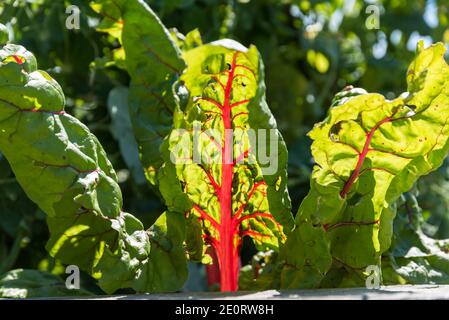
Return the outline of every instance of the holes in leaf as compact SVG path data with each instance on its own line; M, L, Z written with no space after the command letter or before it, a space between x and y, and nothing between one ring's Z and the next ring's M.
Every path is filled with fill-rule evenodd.
M184 190L185 190L186 184L186 182L182 181L180 181L181 189Z
M329 135L330 140L335 142L339 141L339 133L342 128L342 123L341 121L336 123L331 127Z
M202 64L201 68L203 73L208 74L217 74L224 70L226 65L225 62L225 55L223 54L217 54L209 56L208 56Z
M214 79L210 79L207 84L207 87L211 89L214 93L217 93L217 81Z
M408 106L404 106L408 109L409 109L409 110L406 115L407 117L411 117L415 115L416 113L416 108L418 108L414 105L406 105Z

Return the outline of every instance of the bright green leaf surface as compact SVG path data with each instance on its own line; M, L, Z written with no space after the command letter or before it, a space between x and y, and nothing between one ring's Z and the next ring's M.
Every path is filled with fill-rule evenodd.
M173 31L171 36L152 11L141 1L113 1L121 10L121 19L123 23L122 42L126 52L127 70L132 79L129 98L131 119L140 149L143 165L151 184L157 184L169 210L183 214L189 211L203 222L202 228L196 221L188 220L187 247L190 258L204 262L209 261L205 244L221 243L232 250L236 260L243 236L251 236L259 250L276 249L285 239L283 227L291 228L292 222L286 176L287 151L282 138L276 128L276 123L265 101L265 88L262 62L255 46L248 49L228 39L203 46L199 32L195 29L185 37ZM179 153L176 149L185 137L180 131L191 132L199 128L200 147L187 146L187 155ZM194 163L173 164L173 158L192 157L197 151L203 159ZM222 147L234 153L235 165L223 166ZM268 149L258 153L256 142L250 141L246 133L247 129L254 129L259 143ZM108 16L114 15L114 11L109 12L110 1L96 1L104 7L105 20L111 20ZM224 129L235 130L234 138L225 145ZM216 141L212 143L207 130L216 130ZM165 162L157 175L162 152ZM268 173L262 167L274 165L272 172ZM222 105L223 116L217 112L218 105ZM164 138L170 132L166 143L159 148ZM208 157L212 163L203 160ZM259 129L265 130L261 135Z
M44 72L36 69L36 62L32 54L19 46L8 45L0 49L0 149L8 160L20 184L29 197L48 215L47 220L51 235L47 248L51 255L68 264L74 264L99 278L101 287L108 292L126 286L141 291L157 291L175 290L183 284L185 257L178 247L183 240L171 236L172 246L149 253L152 239L164 238L165 233L172 234L174 229L180 238L185 224L178 219L162 219L154 228L159 228L158 238L145 231L142 224L130 214L122 212L122 197L115 173L103 149L96 138L84 125L64 111L65 98L59 84ZM180 277L169 276L170 281L166 282L164 271L171 264L173 259L176 263ZM154 262L162 266L154 270L150 255L165 257ZM152 275L142 279L138 278L146 274Z
M394 203L401 194L409 189L417 179L440 166L449 149L449 129L448 84L449 68L443 58L445 47L440 43L426 49L418 48L417 56L411 64L407 74L408 94L390 101L378 94L361 94L343 100L330 109L327 118L313 128L309 135L313 139L312 152L316 163L312 176L310 192L301 205L296 218L297 229L292 234L301 233L304 225L319 235L315 241L329 241L330 250L315 251L315 255L328 256L326 264L316 263L309 258L312 268L323 271L323 267L329 267L330 257L350 273L379 263L380 256L390 245L393 219L395 215ZM288 257L292 256L299 246L304 248L307 242L294 243L298 236L291 235L287 244ZM295 262L300 275L304 270ZM305 231L301 236L306 238L310 231ZM303 277L302 285L307 279Z
M201 233L206 245L210 245L220 254L231 248L234 262L238 257L242 237L250 236L259 250L277 249L285 239L284 231L291 227L290 201L286 187L286 174L287 152L280 133L276 130L276 123L265 101L263 75L263 66L256 48L252 46L248 49L233 41L225 40L186 50L183 55L188 67L181 77L188 99L174 115L174 128L165 146L165 163L159 175L160 190L170 210L181 212L190 211L202 224L202 228L193 228L197 223L190 223L188 242L192 257L201 260L197 254L206 250L197 232ZM269 162L274 168L264 167L261 153L257 153L258 148L265 151L262 156L269 156ZM255 130L258 141L249 139L247 133L251 129ZM233 153L232 160L226 160L227 150ZM234 136L226 136L225 130L233 130ZM231 269L236 266L226 265Z
M169 132L172 126L172 115L176 104L173 86L185 67L179 51L172 40L168 30L163 26L159 19L149 6L140 0L122 0L116 1L105 0L93 2L93 7L104 16L102 24L113 24L121 29L121 34L117 33L115 27L113 32L107 28L98 29L120 37L126 56L126 67L131 79L129 99L129 111L135 134L140 150L142 163L147 177L152 185L156 184L156 175L162 163L161 155L159 148L164 138Z

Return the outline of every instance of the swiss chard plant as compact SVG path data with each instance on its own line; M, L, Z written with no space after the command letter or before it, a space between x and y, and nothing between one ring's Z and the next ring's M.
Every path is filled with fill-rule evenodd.
M240 262L239 253L243 237L251 237L259 250L277 249L285 240L285 230L289 230L293 224L288 193L286 172L287 152L281 136L276 129L276 124L266 103L262 61L256 47L246 48L234 41L225 40L203 45L199 35L195 30L183 40L178 38L173 39L152 12L142 4L134 1L120 3L105 1L93 7L106 16L100 29L117 35L117 29L121 30L119 37L126 55L127 69L131 77L130 110L143 164L150 182L157 186L169 210L185 217L187 226L186 250L190 260L215 263L215 269L219 268L221 289L225 291L237 290ZM150 27L158 33L158 41L148 37ZM270 147L266 152L253 152L268 143ZM270 158L276 159L276 167L271 167ZM254 133L252 140L249 131Z
M448 67L444 59L445 47L439 43L424 50L422 43L418 46L417 55L407 71L407 92L394 100L387 100L382 95L360 92L351 97L341 94L330 109L326 119L315 126L309 135L313 140L312 151L316 164L312 175L311 190L300 206L296 219L296 236L291 236L286 246L289 253L286 260L296 257L290 253L298 246L306 247L310 239L304 236L309 232L328 245L328 249L319 256L312 250L308 252L310 267L323 272L316 278L335 286L335 282L356 283L368 265L379 265L383 253L390 247L393 230L393 221L397 208L397 198L410 189L420 176L427 174L440 166L447 154L449 146L448 136L449 130L446 98ZM293 285L297 281L303 282L301 272L290 271Z
M420 45L407 73L407 92L393 100L359 89L348 88L336 95L326 118L309 133L315 165L307 194L294 219L287 187L287 149L265 99L264 68L259 52L253 45L247 48L233 40L224 39L204 45L197 30L185 35L166 29L154 12L141 0L97 0L91 7L104 17L98 29L117 39L121 46L114 51L115 63L129 74L129 113L145 175L152 188L163 200L167 209L148 230L133 214L122 211L122 197L116 174L99 141L81 122L64 111L65 99L62 88L46 73L38 69L35 57L22 46L7 44L0 48L0 151L8 160L23 190L46 214L51 236L46 247L50 254L63 263L77 265L94 277L105 292L111 293L121 288L131 288L138 292L167 292L181 289L188 276L187 261L207 264L210 280L219 282L222 291L235 291L239 289L304 288L363 285L368 266L384 266L386 283L415 282L408 275L416 260L449 272L449 259L446 242L428 242L419 224L394 222L398 207L401 214L413 199L412 189L418 178L439 168L449 150L448 66L444 60L445 47L440 43L425 49ZM241 267L240 251L245 237L249 236L258 252L250 265ZM407 245L423 246L420 255L412 256L400 250Z

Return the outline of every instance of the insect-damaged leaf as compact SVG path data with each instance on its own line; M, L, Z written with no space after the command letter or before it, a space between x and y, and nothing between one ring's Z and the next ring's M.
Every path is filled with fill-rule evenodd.
M445 46L440 43L425 49L419 46L417 55L407 71L408 94L390 101L379 94L361 94L344 100L331 108L325 120L317 124L308 135L313 139L312 152L316 164L313 171L310 192L301 204L296 220L297 228L290 237L284 250L286 266L283 272L286 280L297 276L297 282L292 285L291 281L283 283L284 287L302 287L309 274L304 272L305 267L318 276L315 286L330 267L332 261L337 266L346 268L347 272L351 273L379 263L380 256L390 246L395 208L394 203L401 194L409 189L417 179L440 166L449 149L449 105L448 94L449 68L444 60ZM310 250L311 257L297 261L293 258L298 246L305 247L312 232L317 234L315 242L328 242L329 250Z
M174 128L164 147L165 162L159 176L160 190L170 211L189 212L202 222L201 232L205 242L214 248L221 268L222 290L236 290L239 265L239 252L243 237L250 236L258 249L263 250L270 248L276 250L285 239L284 228L288 231L292 223L290 201L286 188L286 174L287 152L280 133L276 129L276 123L265 101L265 88L263 77L263 66L256 48L252 46L248 49L233 41L224 40L185 51L183 55L188 67L179 80L189 96L174 114ZM205 248L194 249L190 244L190 249L195 252L202 251L204 256ZM190 234L190 239L198 239Z
M113 169L96 137L84 125L64 111L65 98L60 85L46 73L37 69L35 57L21 46L8 45L0 49L0 150L8 160L20 184L26 193L46 214L51 237L47 245L50 254L65 263L76 265L100 279L100 285L108 293L122 287L130 287L140 291L163 291L180 289L186 277L186 266L184 253L179 251L183 236L184 221L164 215L158 220L159 236L154 238L151 232L146 232L141 222L131 215L122 211L122 195ZM170 242L161 253L157 245L150 247L166 234L170 234L176 230L179 238L170 236ZM167 280L165 272L174 260L177 264L177 273L171 274ZM170 256L152 261L151 256Z
M286 174L287 152L282 138L277 130L275 121L265 102L265 89L262 64L257 51L253 46L249 49L228 39L203 46L199 33L195 30L182 42L174 32L172 37L152 11L141 1L113 1L120 8L123 31L121 37L126 54L128 72L132 79L130 95L130 112L147 176L153 184L157 184L169 210L183 214L189 212L205 223L202 227L190 217L186 220L189 230L186 242L190 258L204 262L211 261L206 252L207 244L214 246L232 262L221 262L223 272L233 274L233 284L237 284L239 252L242 237L251 236L260 250L270 248L277 249L285 237L283 227L289 228L292 224L290 201L286 188ZM179 152L178 147L186 136L179 131L194 133L188 139L199 133L201 147L190 145ZM255 141L259 141L261 152L256 152L255 142L247 137L247 129L254 129ZM191 163L173 164L182 158L194 160ZM234 131L234 136L225 138L225 129ZM97 1L107 8L110 1ZM181 57L176 44L181 44L183 52ZM161 153L164 159L164 165L159 169ZM223 159L225 154L231 159L225 164ZM166 142L158 147L169 132ZM198 153L203 160L193 159ZM206 137L211 131L215 137Z

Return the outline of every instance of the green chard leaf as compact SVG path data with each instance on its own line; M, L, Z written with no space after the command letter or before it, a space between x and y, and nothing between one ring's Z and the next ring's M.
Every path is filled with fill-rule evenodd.
M7 45L0 49L0 150L8 160L20 184L30 199L36 203L46 214L51 237L47 245L49 253L64 263L77 265L100 280L100 285L106 292L112 292L118 288L129 287L139 291L174 291L181 287L186 277L186 265L185 256L178 248L183 241L176 237L170 238L170 245L150 251L151 245L165 234L178 230L181 238L184 225L183 219L169 219L167 214L162 216L156 226L160 231L158 237L153 237L134 216L122 211L122 197L115 172L98 140L84 125L64 111L65 98L61 86L46 73L37 69L35 57L22 46ZM179 277L168 276L169 281L165 282L165 274L155 274L171 265L175 260ZM151 256L170 256L152 262ZM154 264L161 265L155 271Z
M252 46L248 49L231 40L224 40L200 46L184 52L183 56L188 66L180 78L179 91L188 92L188 99L181 99L181 103L174 115L174 128L162 148L165 160L159 175L159 186L169 210L180 212L201 222L202 228L195 228L195 222L190 221L188 243L193 258L201 251L204 258L208 245L214 249L217 256L221 274L221 290L236 290L239 267L239 252L243 237L250 236L259 250L277 249L285 239L285 232L291 229L293 222L290 210L290 201L286 187L287 179L286 167L287 161L287 151L281 135L276 129L276 123L265 101L265 90L262 61L256 48ZM200 232L201 236L195 236L193 232Z
M161 154L159 150L165 136L169 134L172 127L174 110L177 103L175 99L174 86L185 66L179 50L168 31L150 7L140 0L102 0L92 2L92 7L104 17L103 21L100 26L99 31L108 32L120 39L126 56L126 68L131 78L129 98L129 112L139 149L143 167L147 178L152 185L157 185L156 175L162 163Z
M421 209L413 192L406 192L398 201L398 215L394 222L394 231L392 243L390 250L384 254L382 265L385 269L389 268L394 271L394 275L383 272L384 276L384 282L391 284L403 283L418 284L449 284L449 240L434 239L425 234L422 228L424 221Z
M276 123L265 101L265 88L262 61L255 47L247 48L229 39L203 45L199 31L195 30L184 37L175 30L171 33L164 27L151 9L141 1L113 1L120 8L123 27L121 38L126 54L127 68L132 80L130 90L130 113L147 177L153 185L158 185L169 211L176 212L187 219L186 247L190 259L207 263L213 259L207 254L212 246L217 253L223 279L231 279L232 285L221 290L236 290L239 265L239 250L244 236L252 237L259 250L278 249L293 224L287 187L287 151L281 135L276 129ZM107 8L111 1L95 1ZM254 139L249 139L248 129L254 130ZM107 20L112 13L103 13ZM259 147L257 143L264 152L255 152ZM233 137L227 133L233 129ZM225 255L229 261L223 261Z
M253 290L261 291L279 287L279 278L278 276L279 270L275 269L279 267L278 260L278 253L272 250L264 252L259 252L255 255L253 257L250 264L242 267L239 277L239 290Z
M390 246L396 209L395 202L402 193L408 191L420 176L425 175L439 167L449 150L449 100L449 68L444 59L445 46L440 43L425 49L420 45L415 59L410 66L407 73L408 93L390 101L379 94L359 92L348 95L331 107L325 120L317 124L309 134L313 141L312 152L316 164L313 171L310 191L300 206L296 219L296 230L291 234L283 251L286 265L282 273L284 287L302 287L317 286L324 275L333 264L358 278L368 265L379 265L381 256ZM299 248L307 248L307 242L321 245L321 250L309 249L300 260L294 253ZM315 275L315 282L310 284L311 274Z
M176 213L164 212L147 233L142 233L143 226L136 218L129 214L126 215L123 225L115 227L122 236L123 240L119 242L118 252L105 252L104 258L99 261L97 269L101 271L100 285L106 292L112 292L120 288L132 288L138 292L169 292L179 290L186 280L188 275L186 258L183 246L185 228L184 218Z

